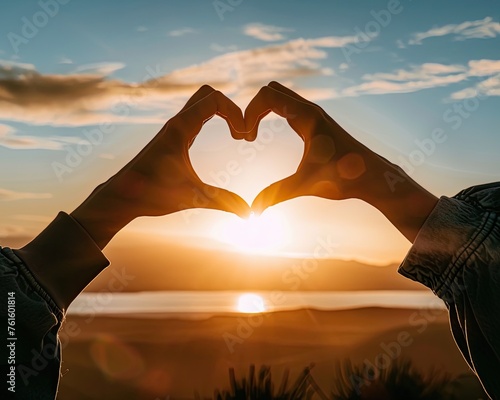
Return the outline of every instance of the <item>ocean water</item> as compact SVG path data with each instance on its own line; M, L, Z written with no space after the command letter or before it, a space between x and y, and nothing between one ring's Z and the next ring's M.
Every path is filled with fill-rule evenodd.
M309 308L323 310L340 310L372 307L418 309L446 309L445 304L429 291L356 291L334 292L289 292L285 291L267 292L205 291L157 291L153 292L116 293L106 292L90 292L80 294L71 305L68 310L69 315L122 315L129 314L150 316L167 313L208 313L271 312Z

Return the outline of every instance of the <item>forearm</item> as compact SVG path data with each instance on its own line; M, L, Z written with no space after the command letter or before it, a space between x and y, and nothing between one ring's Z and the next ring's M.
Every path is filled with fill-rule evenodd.
M402 169L379 156L371 151L368 171L360 188L359 198L374 206L385 215L388 219L409 241L413 243L419 231L427 218L437 203L438 199L408 176Z
M61 212L52 223L34 239L24 247L13 252L22 260L37 281L53 299L60 309L64 311L74 299L109 263L87 231L76 221L70 216Z
M123 200L113 199L99 193L100 187L98 187L85 201L70 214L85 230L101 250L102 250L117 233L136 217L130 213L133 207L127 207L123 204Z

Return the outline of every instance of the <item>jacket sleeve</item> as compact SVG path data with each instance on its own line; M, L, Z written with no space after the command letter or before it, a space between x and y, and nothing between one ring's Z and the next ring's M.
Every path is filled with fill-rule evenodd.
M468 364L478 376L489 395L493 398L500 398L500 308L500 221L498 217L500 210L500 182L474 187L464 190L452 198L442 197L424 224L413 245L399 269L401 274L428 287L445 302L449 310L451 327L454 338Z
M61 345L58 335L68 305L101 270L108 265L108 261L83 228L67 214L61 212L52 223L30 243L21 249L0 248L0 292L2 304L0 313L4 326L8 346L2 345L0 353L2 370L2 376L7 378L8 387L14 386L6 392L9 398L54 400L56 396L60 373L61 359Z

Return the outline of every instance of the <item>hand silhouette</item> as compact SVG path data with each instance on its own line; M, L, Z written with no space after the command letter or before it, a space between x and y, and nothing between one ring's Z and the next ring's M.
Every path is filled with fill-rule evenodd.
M262 88L249 104L245 112L245 120L250 139L256 138L260 120L269 113L273 112L287 119L288 123L304 141L304 154L300 164L295 174L271 185L259 193L252 205L253 212L260 213L268 207L287 200L301 196L317 196L325 198L338 200L358 196L358 189L367 178L368 165L375 159L373 153L354 139L317 105L303 98L293 91L276 82L272 82Z
M436 204L437 198L405 174L403 170L372 151L356 140L339 125L319 106L305 99L277 82L272 82L260 90L245 110L245 119L248 141L256 138L260 120L269 113L273 112L287 119L288 123L304 141L304 154L296 173L267 187L258 194L252 205L252 210L258 214L267 208L281 202L301 196L317 196L334 200L353 198L361 199L375 207L381 212L412 242L426 219ZM388 184L387 176L396 177L397 187Z
M106 182L98 186L84 203L71 214L76 219L83 225L100 246L104 247L116 232L135 218L142 216L159 216L190 208L203 208L216 209L231 212L243 217L248 215L250 211L248 204L239 196L224 189L208 185L201 181L194 170L189 158L188 150L205 122L217 114L228 122L232 137L242 140L245 136L245 126L241 109L219 91L205 85L194 94L179 113L169 120L166 124L147 146L131 161L115 175Z

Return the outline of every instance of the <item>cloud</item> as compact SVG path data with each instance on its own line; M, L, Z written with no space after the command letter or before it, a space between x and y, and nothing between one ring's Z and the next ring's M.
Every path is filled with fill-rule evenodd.
M445 86L466 80L468 76L467 67L459 65L447 65L432 63L426 63L421 65L412 67L410 70L399 69L391 73L384 73L368 74L363 76L365 83L344 89L342 93L345 96L355 96L371 94L407 93L441 86Z
M349 64L345 63L341 63L339 66L339 70L341 71L345 71L349 69Z
M362 41L359 36L352 35L350 36L331 36L304 40L309 46L313 46L329 48L341 48L351 44L355 44ZM370 40L374 39L375 35L370 39ZM366 42L366 40L363 41Z
M33 64L21 63L13 61L5 60L0 60L0 80L13 78L18 76L35 72L37 70Z
M78 126L102 123L156 123L160 122L156 116L130 116L130 110L143 104L149 105L152 100L158 102L169 98L173 94L177 95L191 93L199 84L158 83L155 79L156 74L161 77L162 73L157 69L149 67L148 72L140 84L131 83L109 78L106 74L121 68L124 64L116 63L105 63L89 65L77 68L75 72L65 75L41 74L31 65L0 61L0 119L40 125L67 126Z
M468 81L471 78L487 78L471 87L452 93L449 99L460 100L480 95L485 96L500 96L500 60L493 60L483 59L481 60L470 60L467 65L447 65L435 63L426 63L406 69L401 69L388 73L382 73L366 74L361 78L366 82L346 88L339 92L339 97L352 96L414 92L426 89L441 87Z
M59 58L58 64L73 64L73 61L72 60L64 56Z
M358 41L356 36L337 37L333 36L308 39L297 39L278 44L221 54L201 63L165 73L159 65L146 67L141 82L126 82L108 75L125 66L121 63L100 63L77 67L74 72L66 75L39 73L33 65L0 61L0 119L40 125L65 126L82 126L102 123L163 123L169 110L175 109L202 85L207 83L238 99L252 97L258 89L272 80L289 81L293 87L297 78L330 75L334 72L321 64L329 56L325 49L342 47Z
M191 34L197 33L197 30L194 29L189 27L186 27L182 28L168 32L168 36L174 37L178 37L186 35Z
M248 36L267 42L278 41L286 39L286 36L282 33L294 31L293 30L286 28L258 23L254 23L248 24L243 28L243 33Z
M0 124L0 146L1 146L13 149L34 149L57 150L61 150L66 144L73 143L78 143L80 139L73 137L37 137L25 135L19 135L14 128L4 124Z
M137 32L144 32L148 31L148 28L144 26L137 26L136 29Z
M481 60L473 60L468 63L470 70L470 75L475 76L487 76L496 74L500 72L500 60L493 60L483 59Z
M224 46L217 43L213 43L210 45L210 49L215 51L218 52L224 53L228 52L237 51L238 49L239 48L235 45L230 45Z
M500 35L500 23L494 21L491 17L487 17L482 20L470 21L466 21L459 24L450 24L439 27L436 27L424 32L419 32L412 35L412 39L410 39L408 43L412 45L422 44L423 40L434 37L439 37L449 35L453 35L455 40L479 39L494 38L498 35Z
M110 75L119 70L125 67L125 63L115 62L100 62L102 63L97 63L82 65L77 67L74 71L75 73L79 74L83 73L87 74L103 76Z
M486 78L473 86L453 93L450 95L450 99L455 100L462 100L468 98L479 96L500 96L500 60L480 59L482 60L472 60L468 62L469 71L468 72L469 76L474 77L481 77Z
M466 88L459 91L455 92L450 95L450 99L455 100L463 100L469 98L480 96L500 96L500 73L479 83L472 87Z
M406 47L406 46L402 40L398 39L396 42L397 47L400 49L405 49Z
M48 199L53 197L53 195L49 193L38 193L22 192L18 192L10 190L0 188L0 201L9 201L29 199Z

